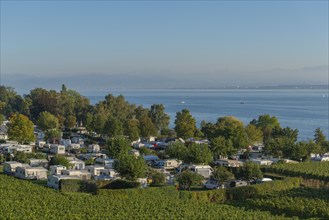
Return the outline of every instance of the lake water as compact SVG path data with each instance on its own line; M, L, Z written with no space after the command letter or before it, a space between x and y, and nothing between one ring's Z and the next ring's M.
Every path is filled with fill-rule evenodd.
M269 114L278 118L281 126L295 128L299 129L299 140L313 139L314 131L319 126L328 138L329 123L328 108L328 90L304 89L276 90L242 89L233 90L217 89L206 90L196 89L191 90L181 89L173 89L155 90L151 90L113 90L108 92L115 95L123 94L128 102L149 107L153 104L164 104L167 113L171 116L171 127L173 127L176 113L185 108L189 109L192 114L197 120L198 126L202 120L214 122L220 117L230 115L235 116L247 124L253 119L263 114ZM87 96L91 101L92 105L103 99L106 94L99 94L96 96Z

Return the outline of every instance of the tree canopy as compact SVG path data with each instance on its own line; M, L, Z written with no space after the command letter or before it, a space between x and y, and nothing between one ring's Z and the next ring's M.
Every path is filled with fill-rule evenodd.
M234 179L234 174L228 170L224 167L223 166L219 166L215 168L212 174L212 179L216 180L221 186L225 181L231 180L229 179Z
M203 177L197 173L190 171L185 171L181 173L177 176L177 180L179 183L179 187L182 189L186 190L190 190L191 186L201 184L203 179Z
M122 157L128 154L129 150L131 150L130 142L126 137L122 136L114 136L107 141L109 156L117 159Z
M20 143L26 143L33 142L35 141L34 130L34 126L33 122L28 119L28 117L18 113L14 113L9 119L8 133L9 139L18 141Z
M177 136L181 137L185 139L193 137L196 131L196 121L194 117L190 114L189 110L185 109L184 108L181 112L177 112L176 115L175 126L175 130L177 134Z
M142 157L137 157L137 158L132 155L125 155L119 158L119 160L115 162L114 167L120 174L120 175L128 180L135 181L139 178L144 178L146 174L147 169L147 165Z
M260 171L260 166L252 162L245 162L242 167L239 168L239 176L248 181L255 179L259 179L263 177L261 170Z
M46 111L40 113L37 119L37 124L40 129L44 131L51 129L55 129L59 128L59 121L57 117L50 113Z

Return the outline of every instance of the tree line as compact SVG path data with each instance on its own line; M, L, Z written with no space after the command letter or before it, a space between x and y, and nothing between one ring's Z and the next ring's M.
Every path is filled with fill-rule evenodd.
M90 132L108 136L110 138L120 136L128 137L132 142L140 137L159 136L189 138L207 138L210 144L197 146L192 144L175 145L168 149L168 154L177 158L190 162L203 162L208 163L210 159L232 157L238 151L256 143L263 144L265 154L277 157L281 157L299 160L308 160L311 153L322 154L329 151L329 143L320 127L316 129L313 138L308 141L298 141L298 129L293 129L289 127L282 127L276 117L267 114L261 115L246 125L240 120L232 116L221 117L214 123L202 121L200 127L196 126L196 121L188 109L183 109L176 114L174 130L169 128L170 118L162 104L155 104L148 108L131 104L125 100L124 96L120 95L116 97L109 94L95 105L91 105L89 99L63 85L60 92L38 88L31 90L29 94L21 96L16 93L14 89L10 87L0 86L0 123L6 118L10 118L9 136L21 142L28 142L34 138L31 134L33 123L45 132L47 140L52 141L59 137L62 129L72 129L81 124ZM248 157L248 151L245 156Z

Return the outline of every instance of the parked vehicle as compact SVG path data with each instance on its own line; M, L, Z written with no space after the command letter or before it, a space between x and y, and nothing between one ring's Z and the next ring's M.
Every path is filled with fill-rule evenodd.
M207 165L192 165L188 168L193 172L195 172L201 175L205 178L209 178L211 175L213 171L213 168L211 166Z
M208 179L204 184L204 188L209 189L218 189L222 186L221 185L217 183L219 182L213 179Z
M233 180L235 181L231 181L229 185L231 187L239 187L246 186L249 184L245 181L241 180Z
M178 167L179 167L182 162L178 160L174 159L169 159L167 160L163 160L155 162L153 165L154 168L173 169L174 169Z
M256 182L257 184L261 183L274 181L270 178L263 178L261 179L257 179Z

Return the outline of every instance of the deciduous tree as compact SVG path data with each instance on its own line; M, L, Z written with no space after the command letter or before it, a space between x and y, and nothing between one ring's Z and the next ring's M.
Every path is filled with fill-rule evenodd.
M259 179L263 176L261 171L259 165L256 164L252 162L245 162L243 166L239 168L239 176L248 181L249 182L254 179Z
M170 120L170 116L165 113L165 109L163 105L161 104L155 104L151 106L149 113L149 115L153 123L156 127L158 132L160 132L164 129L168 128Z
M194 172L189 171L185 171L177 175L177 180L179 183L179 188L186 190L190 190L191 186L201 184L203 179L204 178L200 175Z
M8 133L9 139L18 141L20 143L24 143L33 142L35 141L34 130L34 124L25 116L21 114L16 113L11 116L9 120L10 122L8 128Z
M218 182L218 184L223 186L224 182L230 180L230 179L234 179L234 174L225 168L225 167L220 166L215 168L212 174L212 178Z
M175 126L175 130L177 134L177 136L181 137L185 139L189 138L194 137L194 136L196 129L196 121L194 117L190 114L189 110L185 109L184 108L181 112L177 112L176 115Z
M123 136L116 136L111 138L107 141L108 149L110 158L111 157L117 158L117 159L122 157L128 154L129 150L131 150L130 141L126 138Z
M233 146L233 144L231 140L229 138L228 140L221 136L222 137L217 137L210 140L210 145L209 147L212 152L215 159L224 158L228 157L236 153L237 151Z
M202 164L206 164L210 163L213 159L213 157L212 153L209 148L207 144L201 144L191 143L188 147L188 153L186 159L185 157L185 162L189 163Z
M185 145L184 143L178 142L173 142L169 144L169 145L166 149L166 153L172 158L174 158L185 161L186 158L188 154L188 149Z
M127 155L120 157L120 159L119 160L115 162L114 167L120 174L120 175L128 180L135 181L139 178L141 178L145 177L147 169L147 165L142 157L137 157L137 158L132 155Z
M37 120L37 124L40 129L44 131L52 129L56 129L59 128L59 121L57 117L50 113L46 111L40 113Z

